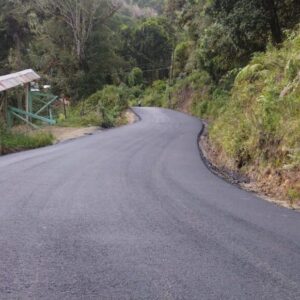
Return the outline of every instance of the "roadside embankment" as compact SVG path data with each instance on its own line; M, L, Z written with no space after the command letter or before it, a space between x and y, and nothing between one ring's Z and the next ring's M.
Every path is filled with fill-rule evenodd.
M243 68L235 75L230 89L223 88L222 82L217 85L199 75L186 77L175 85L180 88L173 95L173 102L179 110L190 113L202 119L208 120L207 129L201 140L201 147L207 158L218 172L226 177L231 177L230 181L239 183L242 187L260 194L269 200L294 209L300 208L300 55L300 30L292 33L280 47L269 46L266 52L255 54L247 66ZM195 79L194 83L191 79Z
M209 137L208 125L205 123L205 128L201 136L199 136L199 147L202 158L207 166L213 173L227 181L244 189L257 194L264 199L275 204L300 211L300 201L290 201L289 195L285 191L286 186L283 184L284 180L286 185L292 180L297 184L300 180L298 172L289 172L281 173L275 170L268 169L264 173L260 173L257 168L253 167L249 172L242 172L235 168L227 164L227 158L222 155L223 152L218 150L212 142Z

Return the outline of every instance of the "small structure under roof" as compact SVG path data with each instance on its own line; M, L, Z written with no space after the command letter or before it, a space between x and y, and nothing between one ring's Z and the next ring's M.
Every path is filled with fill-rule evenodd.
M0 76L0 92L2 92L18 86L27 84L33 81L40 79L40 76L31 69L29 69L23 71L3 76Z
M39 127L33 123L33 120L53 125L57 122L52 118L52 112L51 105L56 101L58 97L47 93L45 94L31 88L31 83L36 80L40 79L40 76L31 69L3 76L0 76L0 116L3 115L6 120L9 127L13 126L13 119L16 118L25 122L35 128ZM21 106L19 103L18 107L13 107L9 102L7 91L18 86L23 86L25 94L25 104L22 97L21 101Z

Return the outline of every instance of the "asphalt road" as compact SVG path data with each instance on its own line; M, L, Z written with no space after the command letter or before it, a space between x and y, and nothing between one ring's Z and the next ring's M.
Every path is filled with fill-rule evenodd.
M233 186L220 179L207 170L200 157L197 145L197 137L202 125L199 120L176 112L153 108L139 108L135 111L141 116L142 121L129 126L98 133L94 135L43 149L16 154L0 158L0 299L190 299L300 299L300 214L271 204Z

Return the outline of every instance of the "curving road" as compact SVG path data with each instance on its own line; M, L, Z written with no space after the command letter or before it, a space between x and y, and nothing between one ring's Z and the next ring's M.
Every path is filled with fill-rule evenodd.
M141 116L142 121L129 126L98 133L94 135L43 149L16 154L0 158L0 299L185 299L189 300L214 299L300 299L300 214L270 204L221 180L207 170L200 158L197 146L197 137L202 125L199 120L176 112L154 108L136 108L136 112Z

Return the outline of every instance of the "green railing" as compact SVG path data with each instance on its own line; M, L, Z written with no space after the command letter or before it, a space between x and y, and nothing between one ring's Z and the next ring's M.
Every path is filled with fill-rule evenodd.
M53 95L38 92L34 92L30 91L28 99L28 106L26 111L22 109L10 106L8 108L8 114L7 118L9 127L12 127L14 118L18 118L34 128L38 128L38 126L32 122L35 120L40 121L47 124L52 125L56 124L56 122L53 118L52 110L51 105L56 101L58 97Z

